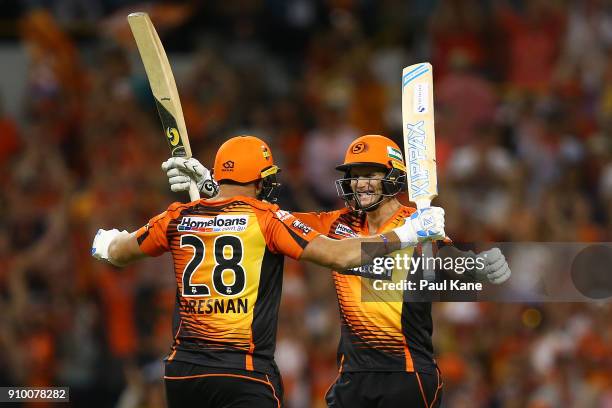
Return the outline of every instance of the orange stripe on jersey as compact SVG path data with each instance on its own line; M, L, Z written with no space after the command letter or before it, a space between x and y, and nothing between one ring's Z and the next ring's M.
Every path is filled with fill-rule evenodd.
M358 338L353 340L356 347L361 348L375 348L396 355L401 356L405 351L405 339L401 329L401 303L390 303L374 301L363 301L361 297L362 283L360 276L342 274L334 272L333 277L336 287L340 310L344 321Z
M253 355L255 347L255 345L253 342L252 335L251 337L248 353L246 356L245 361L246 369L250 371L253 371Z
M413 372L414 370L414 366L409 347L405 340L404 341L405 345L404 349L406 364L406 371L409 372Z
M170 356L168 357L168 361L172 361L174 358L176 354L177 348L180 343L180 341L178 338L178 336L182 326L182 319L179 324L179 326L174 336L174 340L172 348L172 352Z

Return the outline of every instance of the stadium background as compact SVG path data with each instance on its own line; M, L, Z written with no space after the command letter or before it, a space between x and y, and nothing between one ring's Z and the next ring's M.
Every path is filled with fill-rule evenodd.
M283 208L297 210L330 209L340 206L333 182L339 176L333 169L354 137L368 133L383 133L397 140L401 134L400 76L402 66L430 59L435 72L437 149L440 183L438 204L446 208L449 235L459 240L608 242L612 237L612 20L609 0L491 1L257 0L165 3L153 6L118 0L6 1L0 7L0 94L0 186L0 385L70 385L74 407L162 407L161 358L168 350L174 290L168 257L148 260L120 273L88 256L92 238L97 227L135 229L179 197L171 194L159 165L168 155L144 73L124 17L131 11L149 10L173 62L194 153L208 167L218 146L226 137L247 132L268 140L283 170ZM445 384L444 407L612 407L612 310L609 304L494 304L451 303L434 305L434 341ZM336 376L335 352L340 327L332 281L327 271L287 261L277 349L289 407L321 407L323 393Z

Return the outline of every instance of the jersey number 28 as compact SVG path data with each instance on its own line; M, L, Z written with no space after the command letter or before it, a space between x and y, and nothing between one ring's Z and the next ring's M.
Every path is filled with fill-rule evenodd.
M222 296L231 296L241 293L244 289L246 281L246 274L244 269L241 264L243 256L243 250L242 241L238 237L231 235L226 235L215 238L213 245L213 250L215 263L212 273L212 281L215 291ZM201 296L210 296L210 288L204 283L193 284L191 281L192 276L204 260L206 253L206 248L202 239L194 235L182 235L180 241L180 248L188 246L194 248L194 254L192 258L185 267L182 277L182 295L186 297ZM232 272L234 276L233 282L228 285L223 278L223 272L227 270ZM231 250L231 256L227 259L225 251L228 246Z

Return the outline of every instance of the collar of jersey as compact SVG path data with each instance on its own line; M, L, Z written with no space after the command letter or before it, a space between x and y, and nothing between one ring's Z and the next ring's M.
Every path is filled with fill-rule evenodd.
M407 206L401 205L393 214L393 215L388 218L379 228L374 234L378 234L386 232L386 228L394 221L400 216L402 212L407 212L406 216L412 213L411 209L413 208ZM367 216L364 223L366 235L373 235L369 230L367 220Z

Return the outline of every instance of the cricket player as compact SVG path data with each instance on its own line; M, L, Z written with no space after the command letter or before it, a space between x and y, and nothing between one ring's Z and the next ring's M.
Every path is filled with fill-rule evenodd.
M335 269L333 274L342 322L340 343L338 353L339 375L325 397L329 407L395 407L399 406L436 407L441 403L442 383L439 370L433 356L431 302L410 302L409 294L404 294L399 301L390 301L375 288L374 282L382 280L398 281L406 277L407 271L394 270L388 275L373 274L367 267ZM391 231L404 223L404 219L416 213L416 209L401 205L396 196L405 188L406 172L401 152L395 142L381 135L366 135L355 140L347 150L344 162L336 168L345 174L337 183L339 196L345 201L347 207L337 211L317 213L292 213L299 219L319 232L337 240L343 240ZM211 175L196 159L190 159L188 165L179 165L175 159L170 159L161 167L167 171L172 191L187 191L190 177L201 183ZM509 278L510 270L504 257L497 248L478 255L487 261L483 267L470 271L473 278L500 284ZM412 257L414 245L400 250Z
M157 256L169 251L173 257L177 288L174 339L170 354L166 359L165 381L169 407L278 407L282 405L282 391L280 377L274 358L277 317L281 293L283 256L306 260L338 270L346 270L370 261L370 257L417 245L420 241L444 239L444 214L441 208L431 207L396 222L397 226L373 237L338 240L328 238L291 214L281 210L273 202L279 183L275 180L279 170L266 143L253 136L241 136L230 139L221 146L215 158L214 171L219 187L217 196L184 204L174 203L134 233L99 230L94 240L92 251L94 257L121 266L146 256ZM363 255L361 245L377 243L380 250ZM423 228L424 222L431 223L431 228ZM200 187L204 186L203 180L197 180Z

